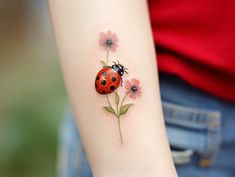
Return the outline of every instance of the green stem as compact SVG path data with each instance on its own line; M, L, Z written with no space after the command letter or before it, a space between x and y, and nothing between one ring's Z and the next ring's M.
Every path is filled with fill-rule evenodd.
M114 110L112 106L108 96L106 93L106 97L108 101L109 106ZM118 114L114 111L114 112L116 116L117 118L118 116Z
M124 101L128 95L131 91L127 92L125 96L123 97L120 107L121 110L122 104L123 106ZM118 111L120 112L120 110ZM120 115L119 114L119 116L120 116Z
M121 128L120 121L120 116L118 114L118 103L117 105L117 114L115 111L115 116L117 117L118 121L118 125L119 131L121 142L123 145L123 140ZM108 101L109 106L112 107L113 111L114 110L109 99L108 95L106 95L106 97Z
M117 115L119 115L119 100L116 102L116 97L118 97L118 100L119 98L118 94L119 93L115 92L115 97L116 107Z
M119 132L122 145L123 144L123 140L121 128L120 121L120 116L118 116L118 122Z
M108 62L109 54L109 49L107 49L106 58L106 66L108 66Z
M112 106L109 99L108 95L106 95L108 102L110 107L112 107Z
M117 106L117 114L118 122L119 132L122 145L123 143L123 138L121 128L120 117L122 117L118 114L120 114L120 110L118 112L118 103ZM131 91L130 91L128 92L127 92L123 98L121 103L120 108L121 109L122 106L124 101L125 100L127 96Z
M119 111L118 102L116 107L117 115L119 115Z

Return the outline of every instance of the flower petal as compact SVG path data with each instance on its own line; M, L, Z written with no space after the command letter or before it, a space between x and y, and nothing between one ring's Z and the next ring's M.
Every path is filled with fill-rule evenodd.
M131 79L131 83L137 87L139 86L139 80L135 79Z
M110 45L110 50L113 51L115 51L118 46L117 44L113 43L111 47Z
M141 90L138 90L136 93L137 96L141 96Z
M115 43L115 45L118 41L117 37L115 33L113 33L112 38L113 43Z
M130 98L135 99L136 99L136 94L132 92L131 92L129 96Z
M100 35L100 40L102 37L102 39L106 38L106 36L104 32L101 32Z
M137 90L141 90L141 87L139 85L135 85L137 89Z
M99 43L102 47L105 47L105 43L103 39L102 41L100 38Z
M105 47L106 37L105 33L103 31L101 34L100 32L99 44L103 47Z
M113 34L109 29L106 34L106 38L108 39L112 39L112 34Z
M125 80L124 83L125 88L129 91L131 88L131 82L129 80Z

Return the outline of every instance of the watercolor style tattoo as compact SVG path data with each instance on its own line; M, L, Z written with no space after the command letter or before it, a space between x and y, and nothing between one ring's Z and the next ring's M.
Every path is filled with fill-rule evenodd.
M105 95L107 99L108 105L103 107L107 112L111 113L117 118L119 131L121 142L123 145L123 138L121 128L120 119L123 115L127 113L130 107L134 105L133 103L123 103L125 102L127 97L132 98L130 99L135 99L139 96L141 96L141 88L138 80L134 78L130 80L126 79L124 82L124 95L121 99L120 95L117 90L121 84L122 87L123 85L123 78L124 74L128 74L127 70L128 69L123 66L125 65L120 64L119 61L115 62L111 62L114 64L110 65L109 65L108 61L109 57L109 53L110 51L115 52L118 46L117 41L118 43L118 39L115 33L113 33L110 31L100 33L99 43L102 48L106 51L106 62L102 60L101 59L101 64L103 65L102 69L98 72L95 81L95 85L96 91L100 94ZM115 94L113 103L115 104L115 107L112 106L109 96L109 94Z

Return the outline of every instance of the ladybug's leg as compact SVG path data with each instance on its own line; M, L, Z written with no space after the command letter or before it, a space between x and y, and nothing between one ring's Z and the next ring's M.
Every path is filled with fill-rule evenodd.
M123 80L121 76L121 86L123 86Z

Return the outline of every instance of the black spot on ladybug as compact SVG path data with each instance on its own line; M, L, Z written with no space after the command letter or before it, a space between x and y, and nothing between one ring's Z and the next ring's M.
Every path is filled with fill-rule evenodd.
M103 89L102 92L102 94L105 94L106 93Z
M99 80L99 76L98 77L97 75L96 80Z
M97 88L97 84L95 84L96 89Z
M110 90L113 91L115 88L115 86L110 86Z
M101 83L103 85L107 84L106 83L106 80L102 80Z
M110 79L114 82L116 82L117 79L114 77L113 77Z
M105 75L108 73L104 72L102 74L103 76L107 76Z

